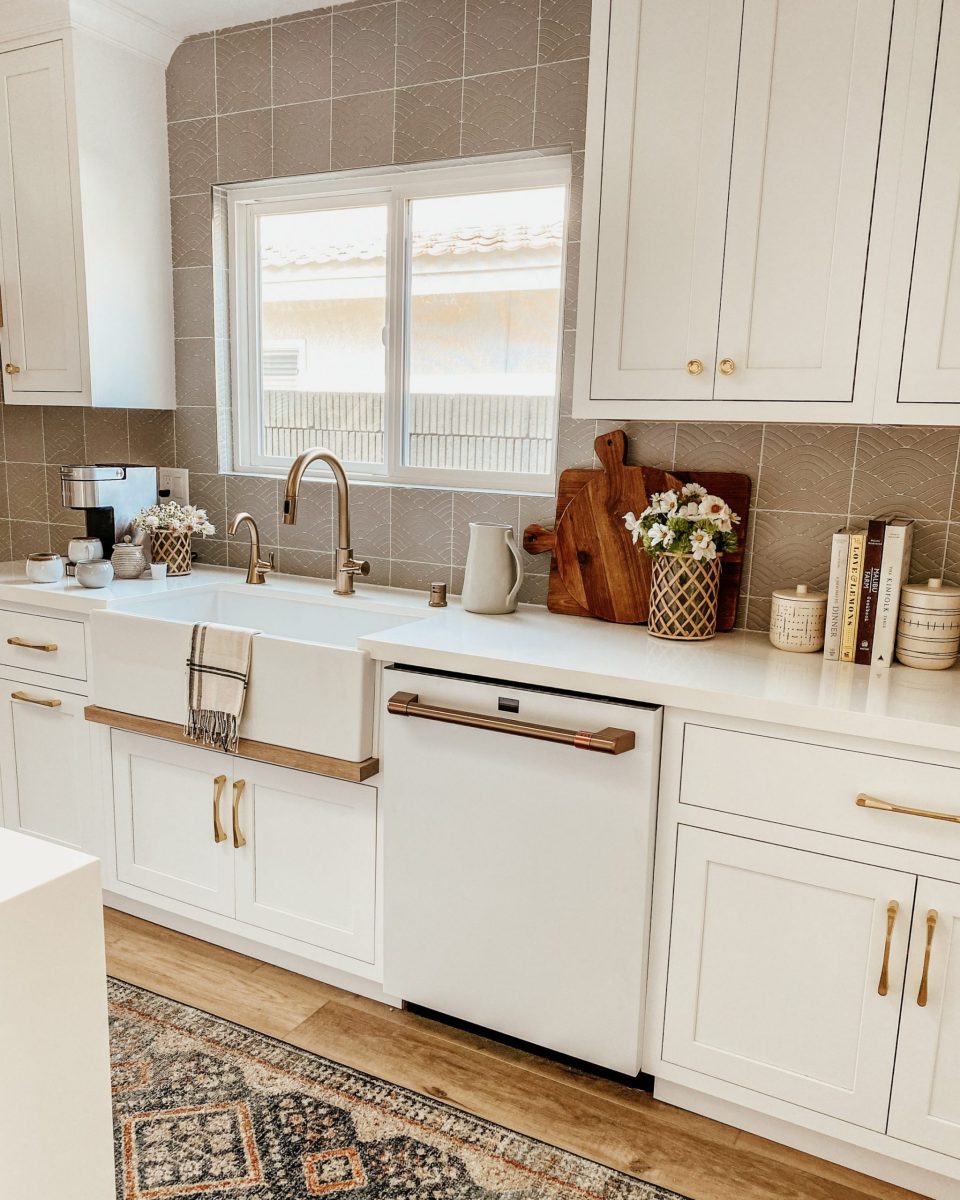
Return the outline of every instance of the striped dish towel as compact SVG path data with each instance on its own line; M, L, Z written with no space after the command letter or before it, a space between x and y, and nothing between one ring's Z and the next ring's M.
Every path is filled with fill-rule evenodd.
M207 746L217 747L231 752L236 750L239 738L239 728L249 680L254 630L214 624L196 624L193 629L190 654L187 664L188 672L187 720L184 729L186 736Z

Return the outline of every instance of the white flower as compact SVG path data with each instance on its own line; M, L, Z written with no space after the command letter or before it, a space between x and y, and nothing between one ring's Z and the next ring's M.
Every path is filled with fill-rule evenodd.
M714 519L720 516L729 517L730 510L728 505L718 496L707 494L701 498L698 508L699 515L706 518Z
M707 530L697 529L691 535L692 552L695 560L711 560L717 558L717 551L712 536Z
M696 520L700 515L700 507L697 501L694 500L680 506L677 510L675 516Z
M150 514L144 518L143 524L149 528L156 528L159 524L159 519L156 515Z
M677 508L678 502L678 497L676 492L671 490L663 493L654 493L650 498L650 506L647 512L654 513L671 513Z
M636 545L643 532L642 523L631 510L624 515L624 522L628 531L631 533L633 542ZM651 511L648 509L644 515L648 514Z
M686 484L682 489L681 495L685 498L694 498L698 501L707 495L706 489L701 485L695 482Z
M674 539L674 533L664 524L656 524L650 528L648 532L651 545L655 547L660 546L666 550Z

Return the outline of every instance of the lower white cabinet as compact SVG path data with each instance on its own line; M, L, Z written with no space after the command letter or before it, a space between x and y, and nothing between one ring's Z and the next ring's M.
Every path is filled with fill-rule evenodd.
M0 784L4 826L76 849L91 849L91 837L87 828L91 810L91 763L89 727L84 720L85 697L52 687L26 684L0 677Z
M663 1055L667 1061L881 1132L885 1127L898 1029L905 957L916 881L914 875L682 825L679 829ZM887 950L888 907L895 904L890 940ZM886 988L879 985L886 961Z
M114 730L112 743L118 879L123 883L368 963L374 961L376 892L377 789Z
M898 1138L960 1159L960 951L960 885L921 878L917 891L890 1114L889 1133Z

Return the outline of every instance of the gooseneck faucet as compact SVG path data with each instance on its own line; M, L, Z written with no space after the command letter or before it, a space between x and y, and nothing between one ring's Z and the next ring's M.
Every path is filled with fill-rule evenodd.
M282 520L285 525L296 525L299 491L304 473L316 461L326 462L333 474L337 490L338 532L338 545L336 551L336 583L334 594L342 596L352 595L354 591L354 576L358 575L369 575L370 565L367 561L354 559L351 547L348 482L341 462L337 456L325 448L313 447L302 452L294 461L288 473L285 489Z
M235 536L242 526L247 526L250 538L250 551L247 571L246 584L259 585L265 583L265 574L273 569L272 555L270 560L262 560L261 553L259 531L254 519L248 512L240 512L235 515L228 530L229 536Z

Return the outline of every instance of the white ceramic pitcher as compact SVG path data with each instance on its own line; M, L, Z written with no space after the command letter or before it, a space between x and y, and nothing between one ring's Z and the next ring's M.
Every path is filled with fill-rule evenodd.
M484 614L506 614L516 610L518 594L523 578L523 564L512 526L508 524L471 522L462 604L466 611Z

